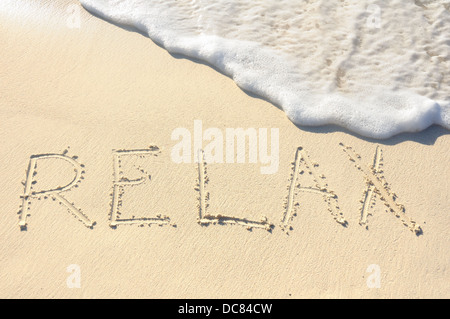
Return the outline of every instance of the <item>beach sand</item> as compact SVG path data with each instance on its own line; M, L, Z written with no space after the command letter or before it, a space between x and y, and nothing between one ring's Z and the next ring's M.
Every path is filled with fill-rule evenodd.
M369 140L336 127L300 128L291 123L282 111L269 102L245 93L229 78L207 65L170 54L142 34L121 28L91 15L74 1L46 2L51 17L30 19L25 23L17 16L0 15L0 193L2 212L0 216L0 298L7 298L306 298L367 298L450 297L449 132L437 125L417 134L403 134L387 140ZM269 128L279 128L279 169L275 174L261 175L260 164L210 164L206 166L208 183L198 187L199 165L195 163L173 163L170 152L177 142L170 138L176 128L186 128L193 133L195 120L201 120L204 128ZM81 183L60 195L96 223L91 230L69 212L66 206L48 198L30 198L26 230L20 230L19 221L25 183L35 181L37 189L46 190L70 183L75 175L70 163L57 158L40 159L34 177L26 176L30 155L65 154L84 166ZM123 170L129 180L151 175L142 185L122 187L120 218L169 216L169 224L110 226L111 205L114 201L114 150L143 150L156 145L160 152L138 156L132 152L124 153ZM209 191L207 214L260 221L263 216L275 226L269 231L256 227L251 229L235 223L199 225L199 190L204 186ZM378 146L382 153L383 171L369 177L377 188L368 209L368 225L360 225L362 201L368 188L364 174L370 172ZM338 207L328 197L316 192L293 191L290 186L315 187L314 175L337 195ZM80 28L68 28L69 5L80 6ZM298 147L303 148L299 154L318 164L311 176L304 161L298 161L297 174L292 176ZM69 288L72 274L70 264L81 272L80 288ZM421 235L411 231L402 221L409 226L412 219L421 227ZM350 161L344 147L350 147L361 156ZM337 210L347 222L344 227L332 217ZM281 225L289 206L292 219ZM386 196L397 195L394 203ZM384 177L390 190L380 180Z

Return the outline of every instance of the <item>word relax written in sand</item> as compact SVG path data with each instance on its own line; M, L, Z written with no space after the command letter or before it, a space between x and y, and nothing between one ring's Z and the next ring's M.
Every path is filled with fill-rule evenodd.
M19 213L19 225L23 231L27 229L27 219L30 215L30 206L33 199L44 199L51 198L67 208L69 212L89 228L93 228L95 224L90 218L73 204L61 195L79 184L84 177L84 166L77 161L77 157L68 157L65 150L65 154L41 154L31 156L26 175L24 194L22 196L22 205ZM338 196L331 190L325 181L326 177L318 172L319 165L311 160L306 151L299 147L296 151L288 187L288 192L284 205L281 218L280 228L287 232L292 229L291 223L293 219L299 212L300 204L297 199L300 192L308 192L320 195L328 205L328 210L336 222L344 226L348 224L341 211L338 202ZM406 215L404 206L397 202L397 195L391 191L382 171L383 162L381 149L377 147L372 165L368 166L362 161L361 157L350 147L340 144L343 150L365 178L366 184L361 202L360 224L367 227L368 218L376 196L383 202L389 211L407 227L418 235L422 233L421 227ZM176 226L168 216L158 215L152 218L139 218L121 219L120 212L123 194L127 188L140 185L150 180L151 176L141 167L136 167L142 175L136 179L129 179L124 175L122 161L124 157L136 156L142 158L153 156L158 156L161 152L157 146L152 146L147 149L133 150L115 150L113 154L114 174L110 222L112 228L126 224L151 225L151 224ZM209 181L203 149L198 151L198 180L195 190L199 193L198 215L197 220L200 225L221 224L231 224L243 226L250 230L254 228L261 228L270 231L276 226L264 216L259 220L250 220L246 218L209 213L209 203L210 195L207 189ZM65 186L46 190L35 190L38 162L46 159L57 159L66 161L73 166L75 173L73 180ZM306 186L301 183L303 174L309 174L314 182L313 186Z

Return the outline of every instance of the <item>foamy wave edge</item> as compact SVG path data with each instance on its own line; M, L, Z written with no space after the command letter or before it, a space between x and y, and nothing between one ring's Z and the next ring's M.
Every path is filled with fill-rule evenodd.
M386 139L401 133L419 132L435 124L450 130L450 101L436 101L409 91L394 91L381 87L376 90L377 94L369 96L348 97L338 93L320 94L309 92L307 87L300 87L291 80L296 77L289 70L289 63L278 52L274 52L253 42L226 39L218 36L202 35L193 37L180 35L170 30L159 28L155 25L147 26L143 21L118 15L107 8L87 0L80 0L83 7L91 13L116 24L133 27L146 34L155 42L173 54L179 54L206 62L233 79L240 88L255 94L270 101L281 108L294 124L301 126L337 125L365 137L377 139ZM407 104L407 108L395 107L385 107L393 100L403 107ZM366 105L362 109L361 104Z

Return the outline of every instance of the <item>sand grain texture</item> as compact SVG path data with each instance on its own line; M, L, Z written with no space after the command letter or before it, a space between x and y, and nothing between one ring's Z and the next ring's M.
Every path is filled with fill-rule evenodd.
M0 298L57 298L128 297L175 298L194 297L205 298L394 297L450 297L449 145L450 137L445 128L433 127L421 133L398 136L385 141L373 141L333 128L302 129L293 125L282 111L266 101L246 95L228 78L205 65L172 56L139 33L127 31L97 18L82 10L81 29L67 29L65 19L17 24L17 18L0 15L0 193L2 213L0 217ZM260 222L262 215L275 227L270 231L256 227L249 230L238 223L199 225L199 163L175 164L171 159L171 132L179 126L192 130L195 119L202 119L204 127L231 128L280 128L280 170L274 175L260 175L260 164L207 164L208 212ZM50 153L76 157L85 172L77 186L60 195L96 223L91 230L56 200L32 198L25 232L19 229L19 214L30 155ZM139 185L124 187L120 205L120 219L170 217L170 223L110 226L114 191L114 150L143 150L151 146L159 147L158 156L128 157L123 162L123 172L130 181L144 178ZM345 153L340 142L357 152L366 171L376 170L373 162L378 146L383 152L383 176L397 202L405 206L404 214L421 226L424 234L417 236L386 208L375 183L371 184ZM75 177L69 163L55 159L53 163L42 161L37 164L36 189L65 185ZM297 183L304 187L317 188L314 181L316 177L337 195L338 210L328 212L327 196L316 192L290 191ZM312 177L301 164L294 171L296 151L300 146L306 151L318 175ZM80 265L81 288L68 289L66 268L72 264ZM365 271L374 263L381 268L381 289L369 289L366 283L370 273ZM66 5L76 2L60 1L57 7L47 7L63 18ZM288 232L281 226L290 200ZM335 221L339 211L345 216L346 227ZM365 193L372 188L370 206L364 203ZM292 183L292 175L297 170L296 183Z

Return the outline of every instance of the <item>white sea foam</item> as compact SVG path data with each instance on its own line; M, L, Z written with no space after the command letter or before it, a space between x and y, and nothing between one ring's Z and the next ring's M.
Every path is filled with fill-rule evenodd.
M372 1L348 0L252 0L79 0L86 9L118 24L134 26L173 53L178 53L205 61L231 77L242 88L268 99L282 108L293 122L300 125L336 124L368 137L386 138L399 133L420 131L435 123L450 129L450 0L376 0Z

